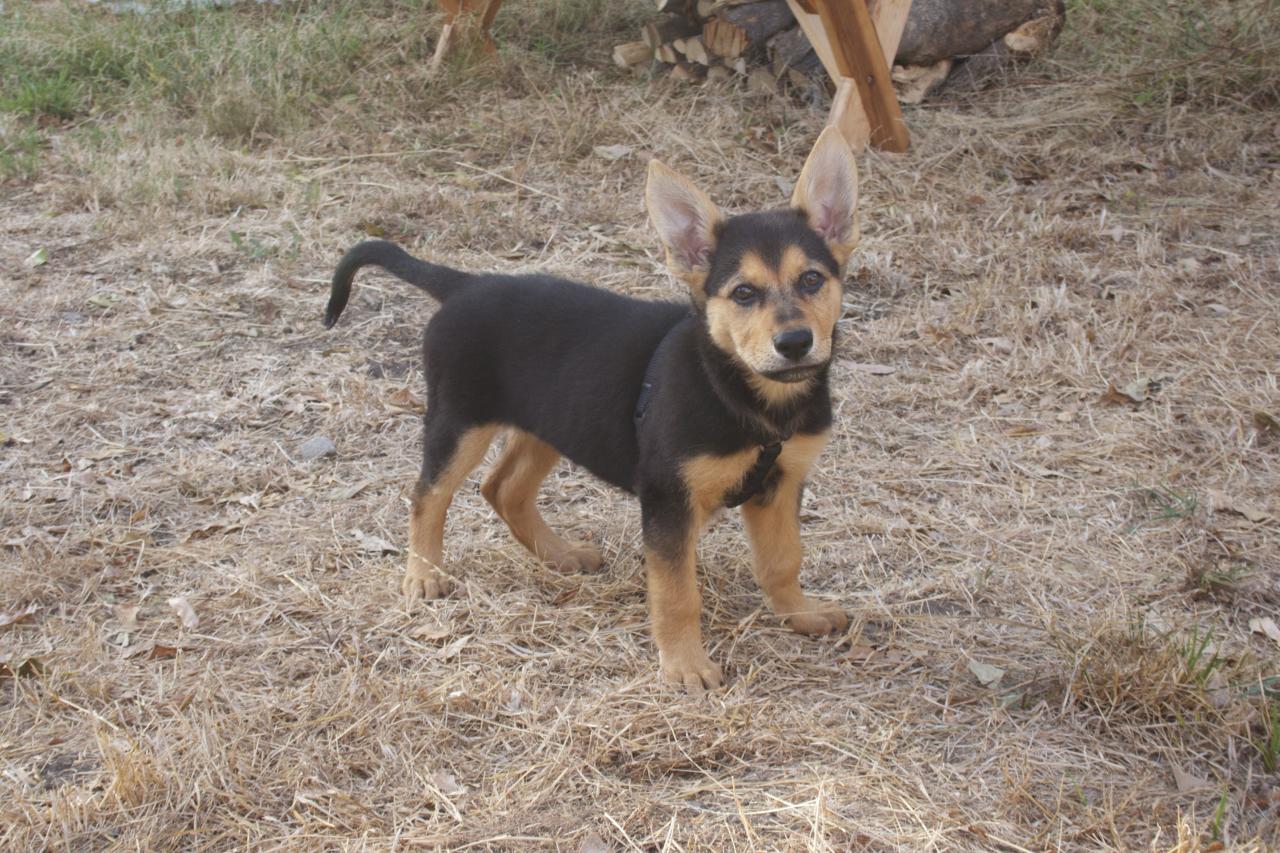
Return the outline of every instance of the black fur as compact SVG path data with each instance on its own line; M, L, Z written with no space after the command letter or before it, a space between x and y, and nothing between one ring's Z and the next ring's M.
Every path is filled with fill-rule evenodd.
M546 275L469 274L414 259L397 246L386 241L368 241L350 250L336 269L324 325L331 328L345 306L356 270L376 264L424 290L442 303L425 330L424 352L428 390L422 487L428 486L448 459L459 436L475 426L494 423L512 426L533 434L606 482L640 496L647 546L672 554L685 539L691 518L680 464L695 455L726 455L793 435L819 433L830 427L831 413L825 365L807 393L780 410L768 408L752 389L742 367L712 342L698 308L686 304L635 299ZM787 246L798 244L835 274L839 267L820 237L807 227L801 214L788 210L734 217L723 223L705 289L712 294L733 274L748 248L775 263ZM652 368L653 389L638 433L633 415L650 362L663 339L668 338ZM756 500L769 500L771 477Z

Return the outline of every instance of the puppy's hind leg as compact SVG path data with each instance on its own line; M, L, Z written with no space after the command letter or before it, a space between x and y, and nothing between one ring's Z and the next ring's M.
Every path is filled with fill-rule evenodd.
M443 537L447 511L458 488L481 461L497 429L494 425L460 424L450 419L446 413L429 411L425 419L423 468L413 494L409 536L409 555L402 590L410 603L419 598L438 598L446 592L448 585L447 574L443 570Z
M603 561L599 550L590 544L569 542L552 531L546 524L536 506L537 489L560 458L560 454L552 447L529 433L513 429L502 454L481 487L482 494L509 527L514 537L539 559L564 572L596 571Z

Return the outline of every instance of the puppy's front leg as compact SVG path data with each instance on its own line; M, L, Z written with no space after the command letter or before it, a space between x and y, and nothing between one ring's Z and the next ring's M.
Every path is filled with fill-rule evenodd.
M659 663L663 679L671 683L683 684L690 692L700 693L706 688L716 688L722 684L721 670L708 656L702 642L700 623L701 599L696 576L695 542L696 526L691 518L663 509L654 509L650 501L643 507L648 595L654 640L659 652Z
M802 480L788 471L772 494L757 496L742 506L743 516L753 552L754 575L771 609L791 630L808 635L818 635L844 630L848 624L848 617L840 607L806 596L797 582L802 560L802 549L799 527L799 511Z

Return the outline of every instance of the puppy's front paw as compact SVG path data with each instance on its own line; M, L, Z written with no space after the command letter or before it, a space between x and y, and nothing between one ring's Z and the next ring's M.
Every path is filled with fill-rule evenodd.
M705 689L716 689L724 682L720 667L709 658L701 646L675 651L659 653L661 674L664 681L675 684L683 684L689 692L696 695L703 693Z
M843 631L848 625L849 620L844 611L837 606L820 601L806 598L803 606L798 612L780 613L783 623L793 631L810 636L818 636Z
M402 582L402 593L410 605L421 599L431 600L443 597L448 592L449 580L442 573L418 559L411 556L408 568Z

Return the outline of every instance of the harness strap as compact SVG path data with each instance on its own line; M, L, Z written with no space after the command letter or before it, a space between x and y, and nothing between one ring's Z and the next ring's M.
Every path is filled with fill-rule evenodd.
M763 492L767 484L767 480L782 449L782 441L761 447L759 455L756 462L748 472L738 489L726 496L724 505L729 508L737 507Z

